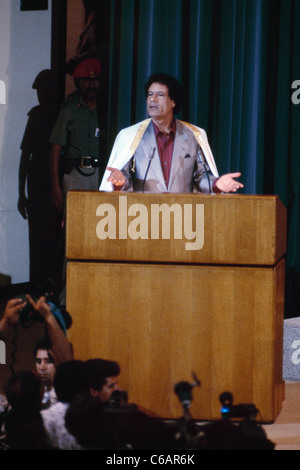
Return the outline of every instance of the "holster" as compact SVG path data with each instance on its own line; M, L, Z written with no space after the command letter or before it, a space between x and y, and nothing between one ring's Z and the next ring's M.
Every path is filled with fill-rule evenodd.
M69 157L65 157L64 162L64 174L70 174L73 169L76 165L76 160Z

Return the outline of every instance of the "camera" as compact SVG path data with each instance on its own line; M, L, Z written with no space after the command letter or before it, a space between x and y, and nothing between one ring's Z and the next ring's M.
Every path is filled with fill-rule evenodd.
M233 395L229 392L224 392L220 395L219 399L222 405L221 410L221 414L223 419L239 418L243 418L249 420L255 420L257 415L258 411L254 404L248 403L250 404L243 404L233 405Z
M274 450L275 446L273 442L268 439L264 430L255 419L259 411L253 403L245 403L233 405L233 395L229 392L222 392L219 397L221 405L221 411L222 419L208 424L203 427L203 431L204 437L201 442L203 450Z
M127 406L128 402L128 395L126 391L124 391L114 390L110 397L110 398L107 404L108 404L109 407L114 408L122 408Z
M36 322L42 323L43 321L43 317L42 317L33 309L31 305L28 301L26 297L27 296L22 295L17 297L22 299L22 300L26 301L26 305L20 311L20 315L19 322L24 328L28 328L30 327ZM39 296L33 295L34 294L31 295L34 301L36 301L37 300Z
M114 390L110 398L106 404L106 412L127 412L132 411L137 409L136 405L134 404L128 404L128 395L126 391L120 390Z
M35 302L41 297L44 296L46 300L50 307L51 311L55 317L60 326L64 330L69 329L72 323L71 317L64 307L58 306L57 297L57 285L52 279L48 279L44 284L36 285L34 289L29 293ZM44 319L39 313L35 311L24 295L21 295L17 298L21 298L26 301L26 305L21 309L20 314L19 322L23 328L29 328L35 323L43 323Z

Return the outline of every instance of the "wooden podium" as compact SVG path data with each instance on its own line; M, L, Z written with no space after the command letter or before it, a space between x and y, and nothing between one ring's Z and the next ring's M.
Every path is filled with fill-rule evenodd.
M118 361L121 366L121 386L128 392L129 402L135 403L144 411L155 416L171 419L182 417L182 406L174 391L174 385L182 381L193 382L193 372L202 384L193 388L193 399L190 410L193 418L199 420L215 420L221 417L219 395L227 390L233 394L234 404L254 403L259 410L258 420L265 423L273 422L279 413L284 399L284 383L282 378L283 346L283 320L286 238L286 210L277 196L166 194L115 193L71 191L67 199L66 254L67 258L67 308L74 321L68 335L74 347L76 358L85 359L99 357Z

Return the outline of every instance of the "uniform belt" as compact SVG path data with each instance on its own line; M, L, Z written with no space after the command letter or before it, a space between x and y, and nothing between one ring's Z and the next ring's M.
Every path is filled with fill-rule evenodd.
M88 169L101 166L101 160L99 157L85 156L77 157L73 157L67 156L67 160L74 164L77 168L78 167L85 169Z

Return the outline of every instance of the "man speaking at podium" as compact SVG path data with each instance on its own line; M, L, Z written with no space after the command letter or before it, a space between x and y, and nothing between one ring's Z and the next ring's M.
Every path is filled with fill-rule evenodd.
M235 192L244 185L235 179L242 175L238 173L230 173L219 176L213 156L204 130L191 124L175 119L174 115L180 111L182 96L181 86L175 78L166 74L154 74L149 77L145 86L145 93L147 100L147 111L150 118L120 131L115 141L105 173L99 189L103 191L121 190L154 193L190 193L195 190L204 193Z

